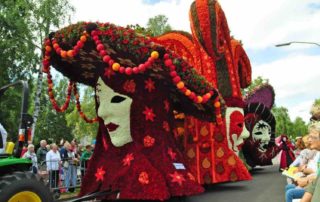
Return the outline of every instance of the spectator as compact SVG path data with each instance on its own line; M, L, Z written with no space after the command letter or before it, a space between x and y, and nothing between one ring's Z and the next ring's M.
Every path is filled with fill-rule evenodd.
M78 144L76 139L73 139L71 142L71 148L76 154L78 149Z
M73 187L77 186L76 185L77 179L77 168L79 160L78 159L76 153L72 150L72 146L67 141L64 146L65 148L65 152L63 155L63 160L64 160L63 164L63 168L65 176L65 182L66 192L73 192L75 188L70 188L70 184Z
M92 149L91 145L88 145L87 144L86 149L82 154L80 159L81 163L81 176L83 177L87 167L88 163L88 161L91 157L93 152Z
M301 136L300 136L296 138L295 147L294 154L295 152L295 157L298 157L299 156L301 151L306 148L304 144L303 140Z
M301 202L316 202L320 201L320 161L320 157L318 160L318 170L317 179L307 186L305 190L305 194L304 194L302 199ZM314 133L318 133L318 141L316 141L312 147L316 147L319 152L320 150L320 121L319 121L312 123L311 127L312 126L314 126Z
M22 159L24 155L28 150L28 147L25 145L23 145L20 156Z
M42 168L44 167L45 169L45 165L46 157L48 151L46 146L47 144L46 140L41 140L40 142L40 146L37 151L37 157L38 161L40 164L40 169L43 170Z
M26 151L22 158L30 159L32 162L32 172L35 174L39 173L38 172L37 156L36 155L34 149L35 148L33 144L29 144L27 149L27 153Z
M317 165L320 160L320 122L313 122L309 127L309 134L308 138L310 146L310 149L317 150L317 152L314 158L308 164L308 166L305 166L302 170L305 175L306 173L306 177L302 178L297 178L296 182L297 186L290 184L286 186L286 202L292 202L293 199L301 198L304 194L305 193L305 189L304 189L307 185L311 184L315 180L316 176L316 174L318 171L318 165ZM311 195L312 194L310 190L308 186L307 192L308 191L310 191L306 195L304 200L305 200L309 199L307 197L309 196L311 200L310 194Z
M4 153L5 152L6 144L7 137L7 133L5 129L0 122L0 154Z
M80 157L82 156L83 149L84 149L82 144L78 144L77 152L77 156Z
M49 178L50 186L51 188L56 188L58 187L59 177L59 168L61 161L60 153L59 153L57 145L53 143L51 146L51 150L46 154L46 161L47 169L49 172ZM59 190L57 189L55 189L55 192L59 192Z
M308 135L305 135L302 139L304 143L303 144L305 145L305 149L303 149L300 153L300 154L290 166L290 167L293 166L297 167L299 166L298 172L301 171L303 165L307 165L310 160L314 158L314 157L317 152L316 150L312 150L311 151L309 142L308 137Z

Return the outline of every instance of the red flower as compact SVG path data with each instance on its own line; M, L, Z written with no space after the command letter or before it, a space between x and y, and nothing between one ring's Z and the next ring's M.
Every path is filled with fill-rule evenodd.
M143 114L145 114L145 119L146 121L149 120L153 122L156 115L153 113L153 109L151 108L145 107L145 111L144 109Z
M129 40L125 39L121 42L124 44L128 44L129 42Z
M170 129L169 125L167 121L164 121L163 123L163 127L166 132L169 132L170 130Z
M104 77L105 76L109 79L111 79L109 78L115 74L113 70L110 68L106 68L104 73Z
M155 85L154 87L155 82L150 79L152 78L149 78L149 79L145 81L145 89L148 89L148 92L150 92L154 90L155 90Z
M128 80L123 84L123 88L126 92L130 93L134 93L135 91L136 84L135 84L134 80Z
M142 53L143 54L149 53L147 52L149 51L147 47L143 47L141 48L140 49L140 50Z
M195 177L189 172L188 171L187 175L190 180L195 181Z
M138 179L140 183L144 185L149 184L149 177L147 173L148 172L141 172Z
M134 160L134 157L132 153L128 154L127 154L125 158L122 160L123 164L123 166L128 166L126 165L130 166L131 165L131 161Z
M165 100L164 103L164 109L168 112L169 112L170 106L169 102L167 101L169 100Z
M104 167L100 167L100 169L99 167L96 173L95 172L96 180L97 181L101 181L99 180L103 181L105 173L104 169L102 168Z
M148 135L149 136L145 136L144 139L144 146L147 147L152 147L154 144L155 143L155 139L152 137Z
M168 148L168 154L171 158L173 160L177 159L176 158L176 154L177 153L173 152L172 148Z
M186 181L184 177L182 176L184 175L179 174L176 170L173 174L169 174L172 178L171 182L176 182L181 186L184 181Z

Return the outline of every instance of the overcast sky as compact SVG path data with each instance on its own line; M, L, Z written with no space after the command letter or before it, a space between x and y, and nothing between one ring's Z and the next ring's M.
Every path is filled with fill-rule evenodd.
M298 115L308 122L310 116L309 111L312 104L315 99L320 98L320 46L300 44L293 44L287 47L275 48L275 44L293 41L303 41L320 43L320 0L219 0L220 3L226 15L231 33L236 39L240 39L243 43L251 62L252 67L253 79L259 76L269 80L270 84L274 87L276 94L276 105L286 107L289 111L290 116L293 121ZM76 12L72 20L73 22L82 21L92 21L109 22L123 26L130 24L139 24L142 26L146 26L148 19L157 15L162 14L169 18L169 23L175 30L182 30L190 32L188 13L192 0L89 0L71 0L71 4L75 6Z

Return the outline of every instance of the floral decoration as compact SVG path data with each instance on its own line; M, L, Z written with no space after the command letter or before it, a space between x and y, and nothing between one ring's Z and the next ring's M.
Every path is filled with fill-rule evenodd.
M187 175L190 180L195 181L196 180L194 176L189 172L188 171Z
M186 181L182 174L181 174L176 171L174 172L175 173L169 174L172 179L171 178L171 182L175 182L179 184L181 186L183 185L181 184L185 181Z
M151 78L147 78L149 79L145 81L145 89L149 90L147 91L149 92L153 92L151 91L155 90L155 83Z
M170 109L170 105L168 100L165 100L164 103L164 108L168 113Z
M163 129L167 132L171 131L170 130L170 129L169 125L167 121L164 121L163 124Z
M135 80L128 80L124 83L123 88L124 90L129 93L134 93L135 91L136 85L134 81Z
M134 159L133 153L129 153L131 154L127 154L123 160L122 159L123 165L124 166L130 166L131 165L131 161L135 160Z
M155 142L155 138L152 137L148 135L144 137L144 142L143 142L145 147L152 147L153 146Z
M96 173L95 172L96 180L97 181L103 181L104 180L104 176L106 172L105 171L102 166L101 168L100 166L100 169L99 167Z
M148 121L149 120L153 122L155 117L157 116L155 115L152 108L145 107L145 111L144 109L143 113L145 116L145 120Z
M149 176L147 172L144 171L139 174L139 178L138 179L141 184L145 185L149 184Z
M177 153L173 152L172 148L168 148L168 154L172 160L176 160L176 154Z

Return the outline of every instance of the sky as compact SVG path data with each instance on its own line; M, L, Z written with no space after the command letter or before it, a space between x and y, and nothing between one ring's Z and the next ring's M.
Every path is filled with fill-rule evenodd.
M308 123L310 116L309 112L314 99L320 99L320 0L220 0L219 2L225 13L231 33L236 39L241 40L251 62L252 70L252 80L260 76L265 79L268 79L270 84L274 87L276 95L275 100L276 106L282 106L288 109L290 117L292 121L298 116ZM160 14L164 15L168 17L168 23L176 30L181 30L190 32L190 26L188 14L190 6L193 0L119 0L115 1L107 0L71 0L70 3L75 6L76 10L72 19L73 23L80 21L91 21L110 22L121 26L125 26L129 24L138 24L142 26L146 26L148 19ZM276 44L290 42L293 41L298 41L319 43L319 46L314 45L294 43L289 46L283 47L275 47Z

